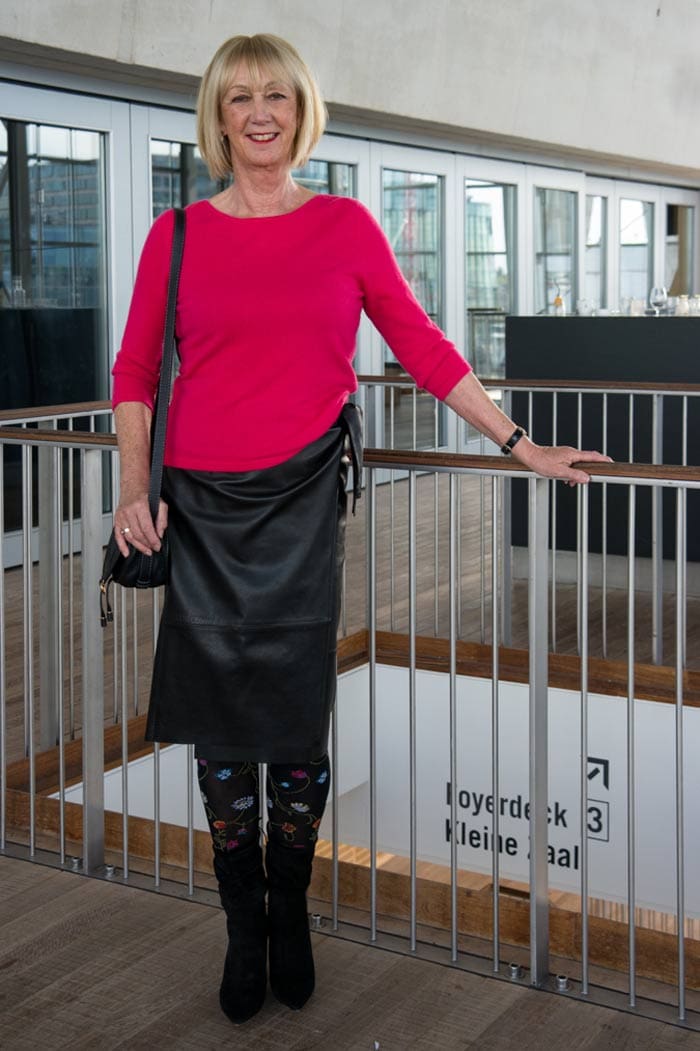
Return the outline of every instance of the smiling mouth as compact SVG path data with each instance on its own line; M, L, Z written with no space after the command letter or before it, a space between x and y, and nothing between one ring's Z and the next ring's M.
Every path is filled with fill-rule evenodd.
M261 134L251 134L248 136L252 141L259 142L268 142L272 141L276 138L278 133L274 132L269 133Z

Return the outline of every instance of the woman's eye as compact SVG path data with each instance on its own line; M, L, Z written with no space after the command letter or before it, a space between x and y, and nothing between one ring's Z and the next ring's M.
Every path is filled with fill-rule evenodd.
M283 100L287 97L283 93L279 92L271 92L268 97L272 100Z
M249 96L243 95L237 95L232 97L230 101L232 103L240 103L248 101Z

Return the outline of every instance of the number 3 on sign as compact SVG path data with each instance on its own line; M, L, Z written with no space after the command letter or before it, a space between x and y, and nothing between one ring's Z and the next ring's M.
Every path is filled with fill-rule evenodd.
M605 801L589 799L587 810L587 838L608 842L609 840L609 803Z

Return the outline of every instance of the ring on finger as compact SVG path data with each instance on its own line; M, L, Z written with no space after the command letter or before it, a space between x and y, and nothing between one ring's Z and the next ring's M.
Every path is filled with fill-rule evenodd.
M130 533L130 529L128 526L120 529L120 534L123 535Z

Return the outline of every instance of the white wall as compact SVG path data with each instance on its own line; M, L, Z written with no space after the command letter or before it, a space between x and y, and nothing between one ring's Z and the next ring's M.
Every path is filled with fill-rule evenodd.
M237 32L275 31L291 40L317 72L330 105L419 120L508 140L521 140L623 159L650 162L661 170L685 170L686 178L700 181L700 137L695 132L700 106L700 62L696 59L700 31L700 4L695 0L551 0L383 0L239 0L234 5L227 0L93 0L28 0L23 4L0 4L0 37L30 45L41 45L129 65L199 76L218 43Z

